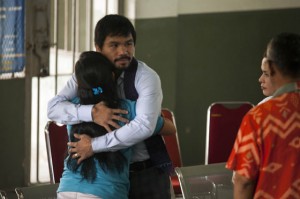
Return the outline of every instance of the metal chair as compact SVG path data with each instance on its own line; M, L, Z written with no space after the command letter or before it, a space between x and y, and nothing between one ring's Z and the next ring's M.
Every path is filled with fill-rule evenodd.
M15 191L18 199L40 199L44 198L51 199L55 199L57 198L57 194L56 192L59 184L45 184L43 185L39 185L27 187L19 187L15 188Z
M0 190L0 199L7 199L7 195L5 191L4 190Z
M207 121L206 140L205 163L206 164L226 162L231 152L236 136L242 120L244 116L254 105L249 102L237 101L230 102L216 102L210 105L207 112Z
M46 124L45 129L45 135L47 151L49 167L50 177L50 183L54 184L55 183L59 183L63 172L64 162L65 156L66 158L67 149L68 135L66 125L57 125L54 121L50 121Z
M217 164L201 165L182 167L178 167L174 169L179 179L183 197L183 199L233 199L233 186L231 182L232 176L232 171L225 168L225 163L215 163Z

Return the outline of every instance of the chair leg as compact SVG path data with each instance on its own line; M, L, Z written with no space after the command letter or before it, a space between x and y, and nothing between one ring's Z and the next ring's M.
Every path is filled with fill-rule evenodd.
M1 190L0 191L0 198L3 199L7 199L7 196L5 191Z
M17 194L18 199L24 199L24 196L22 192L19 188L15 188L16 196Z

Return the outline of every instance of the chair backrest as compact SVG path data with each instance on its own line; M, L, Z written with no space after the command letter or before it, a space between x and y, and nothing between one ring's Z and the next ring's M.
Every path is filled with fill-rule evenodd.
M182 192L183 199L199 198L212 199L219 199L217 198L226 199L233 199L233 186L231 181L232 177L232 171L225 168L225 163L215 163L217 164L201 165L182 167L178 167L174 169L179 179Z
M163 138L165 142L166 147L171 159L174 166L175 167L181 167L182 165L181 155L180 148L177 131L176 122L174 114L172 111L166 108L163 108L162 111L163 116L171 121L174 125L176 129L176 133L173 135L169 135L163 136Z
M56 192L59 184L58 183L56 184L49 184L39 185L27 187L19 187L15 188L15 191L18 199L43 199L41 198L50 199L55 199L57 198L57 194Z
M169 119L174 125L176 129L176 133L173 135L169 135L163 136L167 150L172 162L174 167L181 167L182 165L182 161L181 157L180 148L177 131L176 124L176 122L174 114L172 111L166 108L162 108L162 113L164 117ZM175 174L171 175L171 180L175 195L181 195L181 191L179 181L177 175L174 173Z
M0 199L7 199L7 195L5 191L4 190L0 190Z
M50 177L50 182L53 183L57 183L59 182L63 172L64 162L65 156L66 158L67 149L68 135L66 125L58 125L54 122L49 120L45 128L45 134L47 151L49 167Z
M206 144L205 159L205 164L217 163L222 162L226 162L231 152L236 136L242 120L244 116L254 105L249 102L239 102L217 102L210 105L207 112Z

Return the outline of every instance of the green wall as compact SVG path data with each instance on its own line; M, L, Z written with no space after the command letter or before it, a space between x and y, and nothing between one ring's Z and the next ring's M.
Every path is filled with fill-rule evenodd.
M285 10L278 10L243 12L182 15L172 18L145 19L137 20L136 25L138 36L136 57L144 61L156 70L161 77L164 96L163 107L170 107L175 113L183 161L184 165L203 164L205 158L206 118L207 110L210 104L217 101L249 101L256 105L263 98L258 81L260 74L260 64L265 47L270 38L279 32L290 31L300 33L300 9L287 9Z
M178 41L177 20L174 18L162 18L155 20L137 20L135 24L136 29L137 33L136 56L139 59L143 61L155 70L161 77L161 82L164 89L164 94L163 105L173 110L175 109L175 101L176 87L175 87L177 75L177 65Z
M24 186L24 173L23 162L25 158L25 143L24 130L25 124L24 120L25 102L25 79L15 79L13 80L0 80L0 89L1 93L0 102L0 146L0 189L8 188L18 186Z

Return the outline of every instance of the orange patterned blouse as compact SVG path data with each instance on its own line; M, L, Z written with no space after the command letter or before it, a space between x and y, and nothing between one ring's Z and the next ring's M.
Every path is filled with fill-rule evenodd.
M256 199L279 199L283 198L296 199L300 199L300 92L300 82L286 85L278 90L270 100L255 107L246 114L242 122L232 151L227 163L226 167L249 179L257 181L254 197Z

